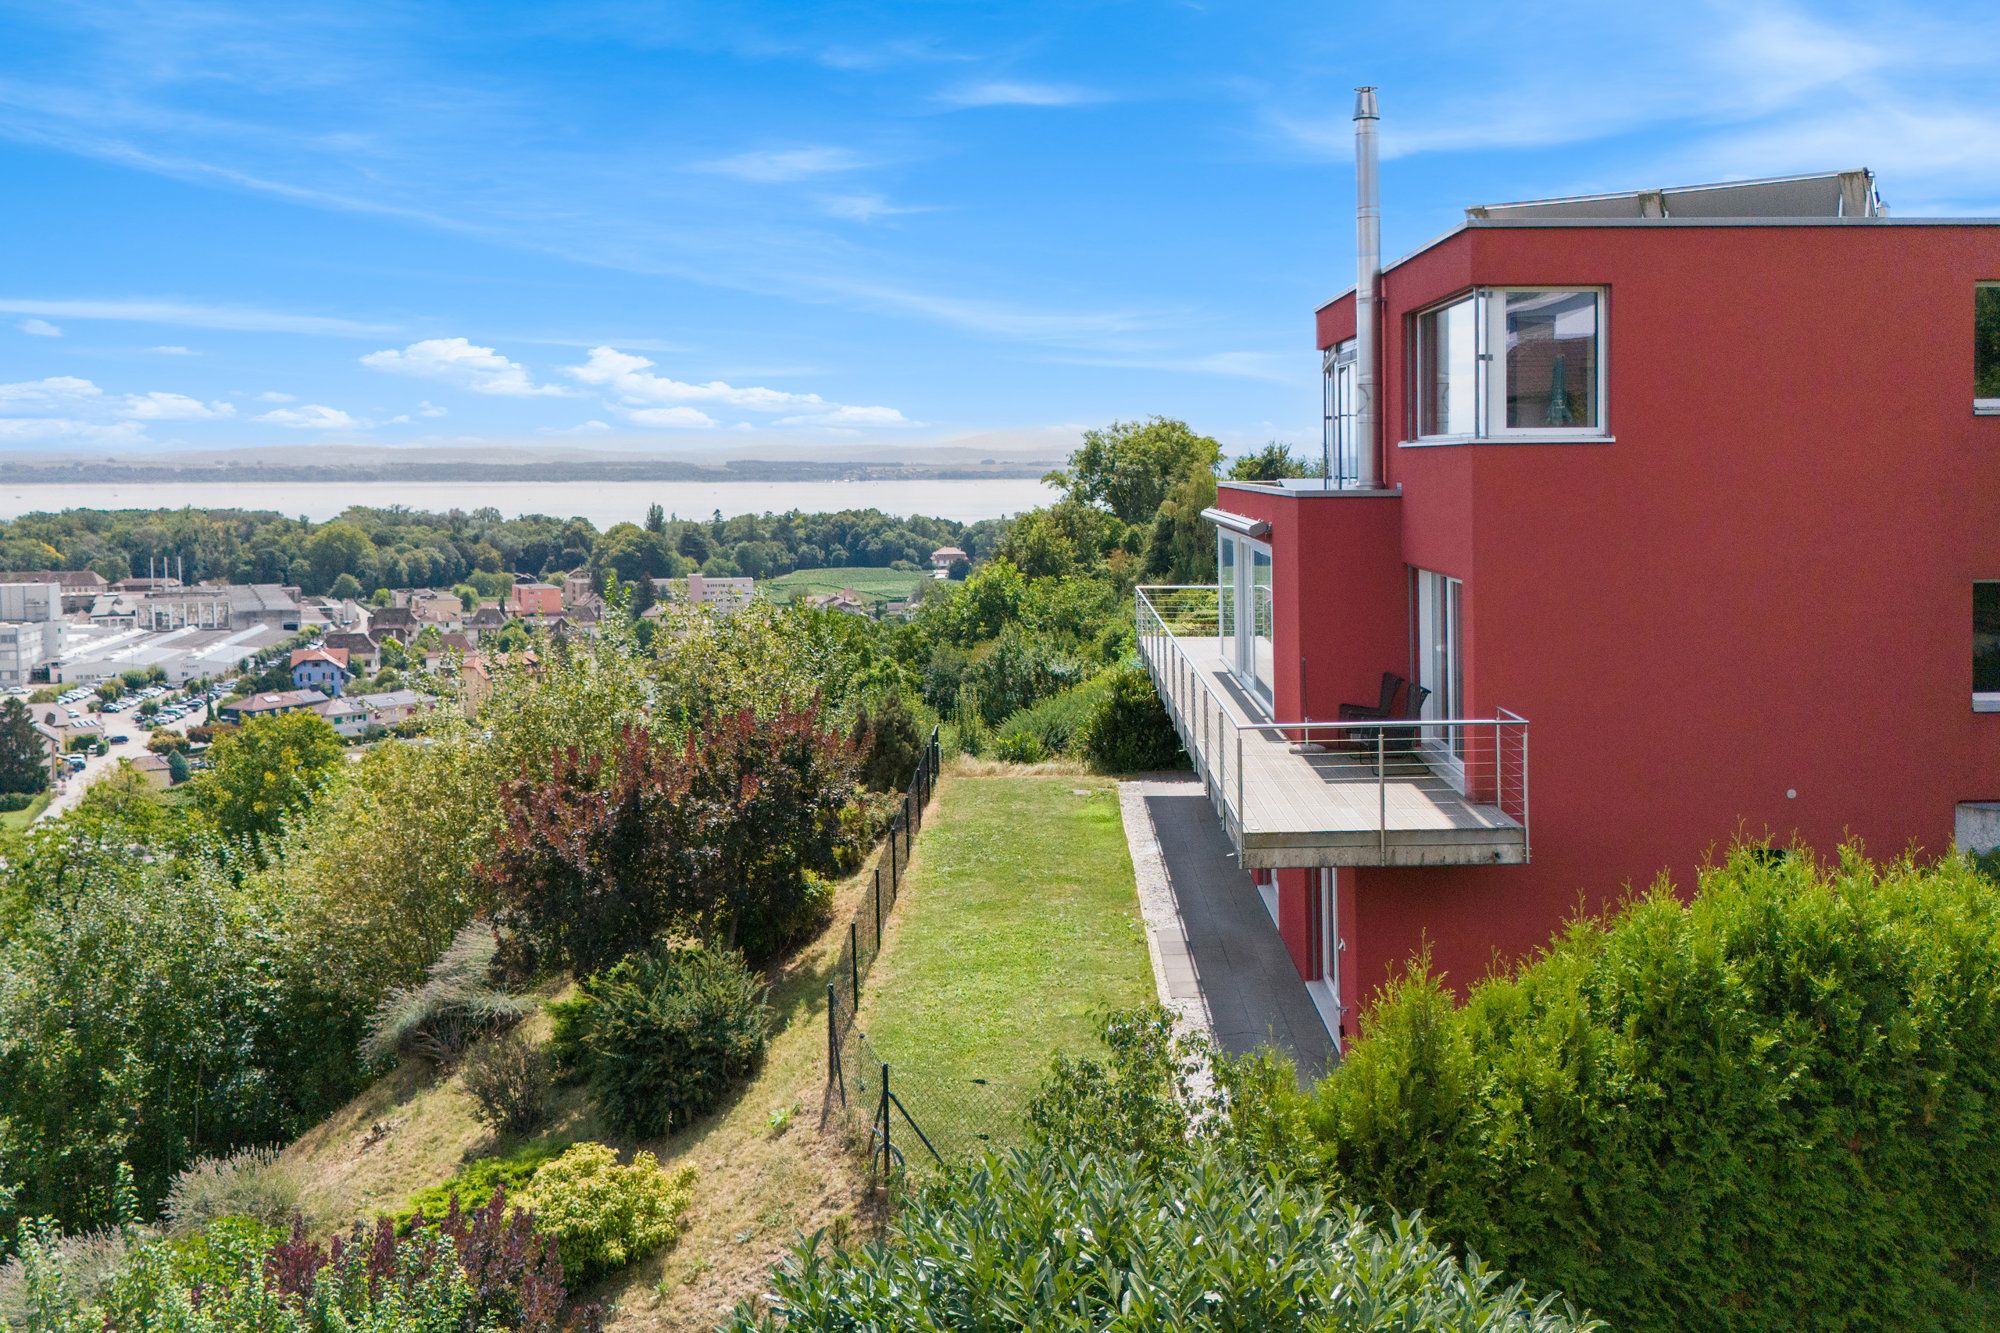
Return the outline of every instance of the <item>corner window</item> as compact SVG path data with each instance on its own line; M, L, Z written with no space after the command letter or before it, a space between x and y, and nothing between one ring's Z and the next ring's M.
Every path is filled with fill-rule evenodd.
M1980 284L1975 290L1974 365L1974 404L1977 412L2000 415L2000 283Z
M1496 316L1500 324L1504 418L1500 425L1505 430L1600 429L1598 379L1599 296L1595 291L1509 291L1502 294Z
M1415 323L1416 439L1451 440L1526 437L1602 436L1606 431L1605 296L1600 288L1516 288L1483 290L1418 315Z
M2000 712L2000 581L1981 581L1973 585L1973 697L1975 710Z
M1419 377L1418 430L1419 436L1468 436L1476 434L1477 298L1468 297L1418 316L1417 364Z

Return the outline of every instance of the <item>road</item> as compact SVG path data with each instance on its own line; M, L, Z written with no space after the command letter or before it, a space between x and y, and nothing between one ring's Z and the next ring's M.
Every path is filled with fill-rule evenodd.
M152 733L138 725L138 719L129 712L98 716L106 735L124 735L129 738L124 744L111 744L106 756L89 756L82 771L68 777L58 784L57 793L36 819L37 823L58 816L78 803L90 786L116 767L120 760L136 758L147 753L146 742ZM185 731L188 727L200 724L205 715L198 711L163 729Z

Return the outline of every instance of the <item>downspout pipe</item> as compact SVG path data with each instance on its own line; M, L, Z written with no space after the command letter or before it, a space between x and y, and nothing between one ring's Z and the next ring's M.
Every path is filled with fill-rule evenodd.
M1380 267L1380 220L1377 130L1379 112L1374 86L1357 88L1354 118L1357 207L1356 218L1357 271L1355 292L1356 360L1354 424L1357 488L1374 490L1381 485L1377 439L1376 385L1379 354L1377 343L1377 289Z

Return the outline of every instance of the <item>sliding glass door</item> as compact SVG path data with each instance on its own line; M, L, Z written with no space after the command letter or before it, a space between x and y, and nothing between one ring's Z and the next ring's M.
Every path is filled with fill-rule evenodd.
M1218 563L1218 630L1221 637L1221 650L1232 674L1268 714L1274 697L1275 656L1273 638L1274 614L1271 549L1266 543L1223 531L1219 536Z
M1416 570L1416 671L1418 683L1430 691L1421 714L1427 719L1451 719L1463 716L1464 696L1461 660L1461 580L1432 571ZM1464 739L1461 728L1443 724L1424 727L1424 752L1434 767L1462 786Z

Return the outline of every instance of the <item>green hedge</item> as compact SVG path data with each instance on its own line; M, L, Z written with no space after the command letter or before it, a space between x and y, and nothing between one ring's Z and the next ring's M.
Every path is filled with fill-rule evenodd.
M1309 1330L1560 1333L1597 1327L1553 1302L1538 1302L1490 1269L1455 1259L1407 1218L1373 1226L1360 1211L1328 1203L1314 1188L1208 1156L1151 1169L1127 1159L1041 1150L995 1158L924 1190L896 1217L890 1240L830 1253L810 1240L773 1277L770 1311L746 1303L723 1327L729 1333L847 1333L851 1330L1028 1329L1057 1333L1109 1330Z
M1537 1286L1558 1288L1622 1328L2000 1327L2000 892L1965 860L1873 867L1853 853L1824 870L1804 856L1740 850L1685 905L1661 886L1606 922L1578 924L1518 975L1475 986L1462 1007L1421 972L1389 988L1338 1071L1296 1107L1269 1081L1261 1108L1320 1146L1319 1171L1359 1202L1421 1211L1438 1232Z
M996 757L1015 762L1033 763L1071 753L1091 716L1101 707L1112 686L1108 676L1104 674L1012 713L993 734L993 749Z
M1141 772L1184 767L1180 742L1145 669L1129 661L1106 672L1107 688L1085 723L1080 740L1085 753L1096 768L1108 772Z

